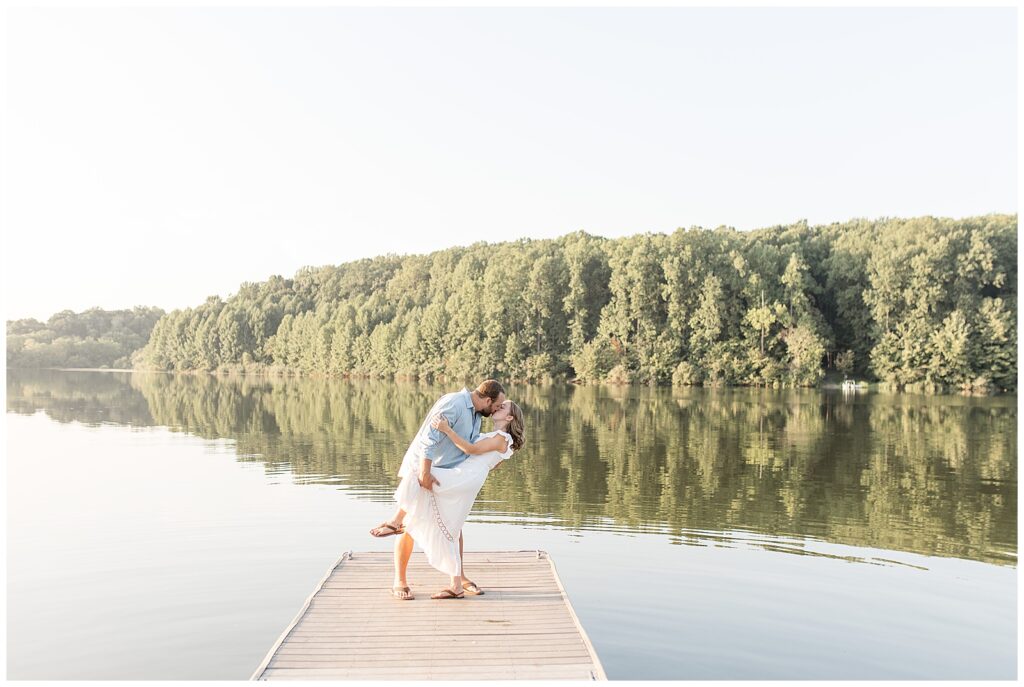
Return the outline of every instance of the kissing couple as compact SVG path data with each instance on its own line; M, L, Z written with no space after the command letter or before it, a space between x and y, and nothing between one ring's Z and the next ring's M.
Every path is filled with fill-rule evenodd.
M478 595L485 593L466 576L462 564L463 542L462 527L489 472L522 447L524 439L523 412L517 404L506 399L505 390L497 380L487 379L475 389L444 394L431 408L406 453L398 474L401 480L393 496L398 506L392 518L369 530L374 537L397 536L394 553L395 574L391 594L402 601L414 599L407 581L407 568L415 543L419 543L429 564L452 578L449 587L433 595L431 599L462 599L465 594ZM490 417L494 431L480 434L482 417Z

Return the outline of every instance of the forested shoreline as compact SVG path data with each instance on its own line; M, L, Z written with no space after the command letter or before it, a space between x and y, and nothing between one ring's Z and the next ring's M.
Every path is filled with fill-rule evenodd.
M609 383L802 386L817 384L826 372L877 380L890 387L918 390L1016 391L1016 215L991 215L962 219L931 218L861 220L813 227L804 222L750 231L695 228L609 239L578 232L555 239L473 244L423 255L385 256L332 266L302 268L291 280L276 275L261 283L245 283L226 300L215 296L197 307L171 311L157 321L147 344L130 357L136 369L458 380L491 376L511 381L575 380L584 383Z
M69 367L74 368L130 368L132 354L146 344L157 321L166 314L161 308L139 306L132 309L106 311L99 308L89 309L81 313L65 310L51 316L45 323L33 318L6 321L6 363L9 368Z

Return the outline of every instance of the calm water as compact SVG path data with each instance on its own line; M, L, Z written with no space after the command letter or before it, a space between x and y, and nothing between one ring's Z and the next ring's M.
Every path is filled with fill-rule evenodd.
M1017 530L1016 398L930 397L797 391L626 389L514 386L508 391L527 411L527 448L488 479L465 530L468 549L544 549L551 553L576 610L612 679L769 679L1016 678ZM446 387L412 384L186 376L108 372L9 371L7 382L8 478L8 679L247 679L334 559L344 550L390 550L392 539L376 540L365 531L390 513L396 469L423 415Z

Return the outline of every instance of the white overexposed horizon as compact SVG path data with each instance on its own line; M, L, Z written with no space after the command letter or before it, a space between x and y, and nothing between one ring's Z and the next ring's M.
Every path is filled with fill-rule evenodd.
M44 319L63 309L194 306L275 274L291 277L302 266L332 264L389 253L424 253L479 241L550 238L579 230L610 237L696 226L748 229L806 220L813 224L888 216L966 216L1017 211L1017 8L280 8L7 8L2 208L5 316Z

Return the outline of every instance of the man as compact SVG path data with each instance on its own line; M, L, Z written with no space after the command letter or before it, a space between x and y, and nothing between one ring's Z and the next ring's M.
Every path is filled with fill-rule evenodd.
M495 380L487 379L471 392L467 389L442 396L428 412L407 453L418 457L417 478L420 486L429 491L440 481L431 473L431 468L454 468L469 457L443 433L431 426L431 421L439 414L445 418L456 434L473 444L480 434L481 418L488 417L504 403L506 395L503 386ZM373 536L401 535L396 541L394 554L395 576L392 592L398 599L409 600L413 598L406 580L406 572L415 542L401 527L405 512L400 508L393 519L371 530ZM482 594L479 588L466 577L463 570L459 593ZM464 541L460 531L459 544L461 558Z

